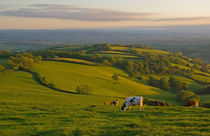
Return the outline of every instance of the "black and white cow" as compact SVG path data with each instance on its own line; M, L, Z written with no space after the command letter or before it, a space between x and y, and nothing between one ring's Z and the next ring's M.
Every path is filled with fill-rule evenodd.
M128 108L129 108L129 112L131 107L131 106L135 105L139 105L140 106L140 110L143 109L143 96L133 96L135 97L130 97L126 98L124 103L121 108L123 112L124 111Z
M115 99L111 102L111 105L113 105L117 106L118 105L118 101L119 100Z

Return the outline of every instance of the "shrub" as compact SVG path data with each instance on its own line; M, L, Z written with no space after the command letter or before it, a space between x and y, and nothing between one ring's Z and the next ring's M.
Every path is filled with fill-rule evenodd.
M210 108L210 101L206 102L202 105L205 106L203 107Z
M155 86L156 87L160 87L160 81L157 79L151 76L150 78L149 76L149 85Z
M169 90L170 88L169 83L167 78L161 78L160 81L160 88L164 90Z
M194 94L193 92L189 91L182 90L177 93L178 99L185 103L190 100L199 100L199 96Z
M78 94L90 94L91 90L92 90L89 86L85 85L79 85L81 86L77 86L76 91Z
M119 80L119 75L118 74L114 74L112 77L112 78L115 82L117 84Z
M178 90L187 90L189 87L189 85L173 77L170 77L169 81L171 89L172 88Z
M15 69L29 70L30 68L31 67L36 63L41 61L42 57L40 56L35 57L31 54L26 52L24 53L17 54L14 56L10 56L8 61L7 62L7 67L13 69L14 69L17 70Z
M104 64L102 65L109 66L110 65L109 61L106 59L104 59L102 63Z

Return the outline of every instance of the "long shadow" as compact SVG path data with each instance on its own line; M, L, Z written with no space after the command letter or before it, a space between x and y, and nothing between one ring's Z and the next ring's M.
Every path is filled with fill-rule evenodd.
M57 60L47 59L43 59L43 61L51 61L60 62L71 63L84 65L93 66L97 66L97 64L90 64L81 62L77 62L68 60Z
M66 93L74 94L78 94L78 93L70 91L67 91L62 89L56 88L52 86L50 86L42 82L38 77L39 73L30 71L25 71L31 73L34 80L39 84L46 87L54 90L59 92Z

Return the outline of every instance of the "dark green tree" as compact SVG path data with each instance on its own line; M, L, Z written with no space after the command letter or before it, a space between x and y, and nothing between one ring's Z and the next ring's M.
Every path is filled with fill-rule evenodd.
M160 81L160 88L164 90L169 90L170 88L170 87L169 83L168 78L164 77L165 78L161 78Z

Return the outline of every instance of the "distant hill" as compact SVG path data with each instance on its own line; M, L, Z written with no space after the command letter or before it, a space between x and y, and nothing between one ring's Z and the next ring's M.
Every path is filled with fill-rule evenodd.
M15 51L27 50L34 49L39 49L48 48L54 46L62 46L70 44L92 44L101 43L122 44L126 44L130 45L135 44L145 44L150 45L154 48L159 49L167 49L170 51L182 51L186 56L191 57L199 57L204 59L205 61L210 62L210 58L208 53L210 45L210 25L203 25L201 26L175 26L153 27L141 27L109 29L90 29L82 30L78 29L66 30L0 30L0 49L7 49Z

